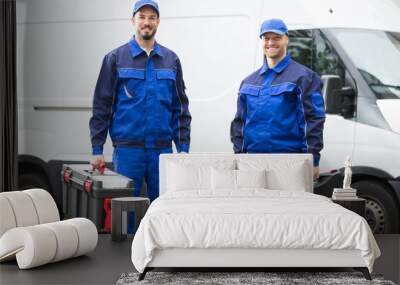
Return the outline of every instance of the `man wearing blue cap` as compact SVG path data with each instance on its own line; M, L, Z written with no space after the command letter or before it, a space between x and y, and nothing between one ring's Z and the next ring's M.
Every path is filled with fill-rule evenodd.
M135 3L131 20L135 29L135 35L129 42L107 54L104 58L94 93L93 106L93 115L90 121L90 128L93 158L91 162L94 167L100 169L104 166L103 147L109 131L114 148L113 159L114 168L117 172L134 180L134 195L139 197L142 183L146 181L150 200L157 198L159 194L159 155L163 153L172 153L172 140L178 152L188 152L190 143L190 131L191 117L188 107L188 99L185 93L185 87L180 60L174 52L159 44L155 40L155 35L160 21L158 4L151 0L140 0Z
M239 91L237 103L237 111L231 126L231 139L235 153L313 153L314 173L314 179L319 178L319 168L320 152L323 147L323 128L325 120L324 102L321 93L322 83L320 77L313 71L291 59L287 52L288 40L288 28L281 19L271 19L263 22L260 31L260 37L263 41L264 63L262 67L244 79L241 84Z

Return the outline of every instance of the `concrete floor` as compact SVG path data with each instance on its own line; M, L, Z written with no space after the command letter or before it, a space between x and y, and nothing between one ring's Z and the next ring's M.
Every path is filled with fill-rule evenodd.
M111 241L110 235L103 234L99 236L99 242L95 251L88 255L28 270L19 270L17 266L16 262L9 262L0 265L0 285L13 284L115 284L121 274L125 272L130 272L135 271L130 259L130 254L131 238L121 243L115 243ZM398 284L400 283L400 235L377 235L376 239L382 252L382 256L375 262L374 272L379 273L384 275L385 279L391 280Z

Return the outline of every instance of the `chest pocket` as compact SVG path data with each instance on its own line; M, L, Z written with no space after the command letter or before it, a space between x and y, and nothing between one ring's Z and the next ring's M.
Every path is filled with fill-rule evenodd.
M174 93L175 95L176 89L175 85L176 77L176 73L171 69L158 69L157 71L156 69L157 87L157 91L156 89L157 96L161 103L170 105L172 101L172 97Z
M265 95L269 95L267 100L266 100L268 108L273 112L287 113L287 111L291 112L295 112L296 105L297 99L297 88L296 84L289 82L290 83L285 83L277 85L272 85L269 89L265 90Z
M247 116L250 118L254 117L258 108L260 91L261 90L261 86L250 85L248 84L243 84L239 91L239 92L242 96L246 96L247 108Z
M289 93L295 95L296 88L296 84L289 82L287 83L286 83L275 85L271 85L268 91L269 94L273 96L280 95L288 94Z
M123 90L122 95L126 95L120 99L128 99L136 101L143 97L144 92L144 88L145 70L143 69L121 68L118 71L118 76L121 81Z

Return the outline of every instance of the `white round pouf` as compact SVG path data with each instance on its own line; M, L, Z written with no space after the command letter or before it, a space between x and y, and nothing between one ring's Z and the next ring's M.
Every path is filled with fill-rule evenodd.
M89 220L85 218L74 218L64 221L71 224L76 230L78 234L79 241L78 248L74 256L74 257L85 254L95 249L97 245L98 239L98 234L97 229L94 223Z
M43 223L43 227L46 227L52 230L52 231L56 237L57 243L57 251L54 257L50 262L55 262L73 257L78 249L78 244L79 240L78 238L78 234L72 226L66 221L57 222L44 224Z
M4 192L0 193L0 262L10 260L16 258L18 265L20 269L26 269L82 255L94 250L97 246L98 238L97 228L93 222L85 218L76 218L59 222L59 215L57 207L52 197L47 191L40 189L29 189L31 190Z
M32 200L36 210L39 219L38 223L41 224L55 222L60 220L59 213L55 202L50 193L45 190L41 189L30 189L22 192L29 195Z
M6 232L10 229L14 228L18 225L16 225L16 221L13 210L10 203L7 198L0 195L0 237Z
M26 269L42 265L51 262L56 253L57 247L57 241L53 232L48 228L44 228L39 225L34 226L13 228L5 233L0 240L0 259L9 259L15 254L17 262L20 269Z
M15 217L17 227L31 226L39 223L38 218L35 207L32 200L29 195L26 194L22 191L13 191L9 192L1 192L2 197L4 197L9 201Z

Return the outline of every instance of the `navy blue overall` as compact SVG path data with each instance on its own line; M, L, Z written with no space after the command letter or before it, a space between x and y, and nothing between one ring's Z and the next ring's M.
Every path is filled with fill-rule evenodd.
M240 87L237 104L237 112L231 126L231 138L235 153L313 153L314 166L319 166L320 152L323 147L323 127L325 119L324 103L321 93L322 83L319 76L311 70L293 60L288 55L273 68L269 68L266 60L262 67L243 80Z
M92 155L103 154L103 146L109 133L114 147L113 160L115 170L119 173L133 179L135 188L134 195L139 196L143 180L147 182L149 199L153 200L159 196L159 171L158 167L159 153L172 153L172 140L178 152L189 152L191 115L188 109L188 99L185 93L185 89L180 61L176 54L170 50L156 43L149 56L138 44L134 37L128 43L110 52L104 58L94 94L93 105L93 115L90 121Z

